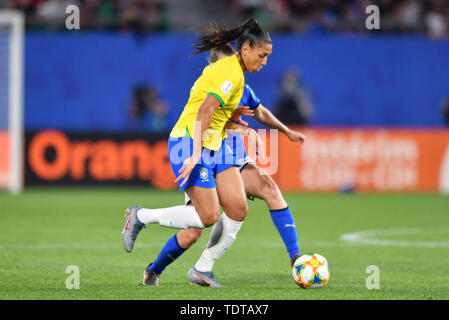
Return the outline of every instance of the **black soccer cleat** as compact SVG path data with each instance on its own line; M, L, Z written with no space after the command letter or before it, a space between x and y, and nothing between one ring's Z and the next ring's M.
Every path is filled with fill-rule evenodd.
M291 267L293 267L295 262L298 258L302 256L301 254L297 254L291 259L290 263Z
M149 267L154 263L150 263L150 264L145 270L143 274L143 285L146 286L159 286L159 277L161 275L153 271L149 270Z

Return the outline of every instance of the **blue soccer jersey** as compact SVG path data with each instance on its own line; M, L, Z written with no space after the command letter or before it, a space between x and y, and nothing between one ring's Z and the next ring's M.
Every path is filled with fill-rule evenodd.
M226 137L225 142L231 149L235 157L235 161L241 168L246 164L254 161L248 157L245 148L243 140L239 134L229 134L227 138ZM244 91L240 102L238 107L247 106L251 109L255 109L260 105L260 101L254 92L249 85L245 84L244 87Z
M244 91L241 100L239 104L239 107L243 106L247 106L251 109L255 109L256 108L260 105L260 101L253 91L250 87L249 85L245 84L244 87Z

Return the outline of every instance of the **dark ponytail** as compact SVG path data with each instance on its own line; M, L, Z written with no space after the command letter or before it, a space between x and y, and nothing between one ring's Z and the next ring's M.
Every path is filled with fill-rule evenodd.
M241 46L247 41L249 41L249 45L253 47L263 42L271 44L271 39L267 32L261 27L255 19L249 19L238 27L231 29L219 29L215 24L205 30L198 38L197 42L192 45L196 51L191 55L195 55L202 52L207 52L213 49L224 46L236 40L237 40L237 49L240 50Z

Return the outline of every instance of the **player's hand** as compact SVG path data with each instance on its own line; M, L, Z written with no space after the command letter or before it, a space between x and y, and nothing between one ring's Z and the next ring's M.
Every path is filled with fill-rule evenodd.
M182 179L184 179L180 186L181 187L187 182L192 171L195 166L198 162L200 158L192 156L184 161L183 165L179 171L177 172L181 175L179 175L174 182L176 183Z
M242 124L246 126L248 126L248 123L240 118L242 117L240 116L254 116L254 111L252 110L247 106L243 106L238 108L231 114L230 120L236 123Z
M289 130L287 133L287 135L290 140L291 141L295 142L300 141L300 142L302 145L305 141L305 136L300 132L292 130Z
M248 132L248 139L249 143L251 143L256 151L256 157L255 162L258 159L263 162L266 160L265 155L265 148L263 140L261 138L254 129L249 129Z

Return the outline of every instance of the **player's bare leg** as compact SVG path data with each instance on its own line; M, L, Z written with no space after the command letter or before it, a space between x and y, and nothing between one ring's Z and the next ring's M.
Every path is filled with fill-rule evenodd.
M218 287L223 286L215 279L215 275L212 272L212 268L215 262L223 256L233 243L247 213L248 209L244 189L239 171L237 167L232 167L217 174L216 177L217 190L220 203L225 211L212 229L208 243L200 258L193 268L188 272L188 279L191 284L206 286L214 286Z
M298 240L293 216L275 181L260 168L257 165L249 163L241 171L242 178L244 182L245 190L247 195L262 199L266 202L269 209L272 220L280 234L286 247L290 257L290 264L293 264L296 259L301 255L298 244Z
M208 227L216 223L220 216L220 207L218 195L218 188L206 188L195 186L191 186L186 189L187 194L191 200L193 205L198 213L204 226Z
M245 191L242 178L239 171L238 167L231 167L221 172L216 175L217 192L220 203L229 218L240 222L244 220L248 211Z
M269 175L265 174L263 170L256 165L249 163L242 169L241 174L244 183L245 191L248 196L252 196L265 201L267 205L270 210L276 210L281 209L287 207L287 203L285 201L279 188L274 180Z

